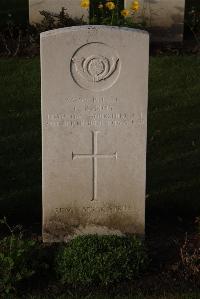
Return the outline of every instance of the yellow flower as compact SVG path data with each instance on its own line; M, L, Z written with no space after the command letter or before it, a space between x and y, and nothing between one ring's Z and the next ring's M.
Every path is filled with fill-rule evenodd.
M81 4L80 4L82 8L86 9L89 8L90 4L90 1L88 0L81 0Z
M124 9L121 11L121 15L125 17L127 17L130 13L128 9Z
M138 11L139 9L139 2L137 0L133 1L133 2L131 6L131 9L135 11Z
M108 1L105 5L109 10L111 10L115 9L115 5L112 1Z
M101 2L98 6L99 9L102 9L103 8L103 4Z

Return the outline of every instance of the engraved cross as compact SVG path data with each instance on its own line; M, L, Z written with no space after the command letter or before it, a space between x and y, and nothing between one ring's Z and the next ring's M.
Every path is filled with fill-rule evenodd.
M97 142L99 131L92 131L92 154L74 154L72 151L72 160L79 158L87 158L92 159L93 165L93 196L91 200L92 201L96 199L97 199L97 177L98 169L97 160L100 158L115 158L113 159L117 160L117 152L116 152L113 154L98 154L98 142Z

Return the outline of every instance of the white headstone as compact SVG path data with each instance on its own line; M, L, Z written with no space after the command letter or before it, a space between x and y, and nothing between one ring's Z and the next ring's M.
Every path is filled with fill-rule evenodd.
M147 23L150 27L151 35L151 40L161 42L182 42L183 38L184 22L185 4L185 0L139 0L140 9L135 15L138 22L145 17ZM124 0L125 8L130 9L133 0Z
M146 157L147 114L148 80L149 36L145 31L124 28L104 26L83 26L60 29L41 33L42 106L43 182L43 241L63 241L80 234L118 234L129 233L144 234L145 218L145 191Z
M83 21L87 23L89 22L89 9L85 9L80 6L81 1L79 0L29 0L29 20L30 24L39 23L40 23L43 18L43 17L40 13L40 11L44 11L43 10L55 13L59 13L63 7L67 9L66 13L67 12L72 19L77 18L79 19L83 17Z

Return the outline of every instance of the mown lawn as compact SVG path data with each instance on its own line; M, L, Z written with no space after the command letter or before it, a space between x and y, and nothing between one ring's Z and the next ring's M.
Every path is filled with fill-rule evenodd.
M0 59L0 118L1 122L0 129L0 141L1 145L0 150L1 188L0 203L0 216L6 215L9 219L13 219L17 222L21 220L37 221L40 219L41 205L41 140L40 117L40 81L39 60L19 59L14 60L10 59Z
M132 295L123 297L119 296L115 297L95 296L90 296L84 297L76 296L72 297L65 295L64 295L60 297L54 297L57 299L72 299L70 298L77 299L117 299L198 299L200 298L200 294L198 293L187 293L185 294L168 295L158 296L150 296L136 295ZM43 297L45 296L40 297L30 296L31 297L27 297L27 299L51 299L51 297ZM54 298L53 296L52 298Z
M200 215L200 133L200 58L195 56L164 56L160 57L152 57L150 63L149 97L148 134L147 167L147 220L159 216L164 219L192 217ZM0 217L5 215L15 222L33 223L41 221L41 133L40 110L40 67L38 58L28 59L0 59L0 141L1 145L0 150Z
M148 211L148 216L163 214L166 219L175 216L188 217L200 214L200 187L199 189L200 181L200 116L200 75L200 57L190 56L183 57L156 57L151 59L150 70L149 93L148 142L147 161L147 193L149 196L147 201Z
M200 130L200 57L194 56L163 56L151 58L150 63L149 94L148 137L147 160L147 229L147 237L153 226L159 231L161 221L168 226L175 220L183 221L187 219L191 220L200 215ZM41 228L41 139L40 84L40 73L39 58L29 59L22 58L10 59L0 58L0 65L0 185L0 218L6 216L9 222ZM195 299L200 298L199 292L183 294L160 296L137 296L133 294L115 297L103 296L91 294L82 298L101 299L119 298L124 299ZM71 296L65 295L52 297L61 299L76 298L81 299L80 294ZM26 297L31 299L51 298L51 292L47 295ZM159 246L154 239L155 247ZM163 257L167 254L165 250Z

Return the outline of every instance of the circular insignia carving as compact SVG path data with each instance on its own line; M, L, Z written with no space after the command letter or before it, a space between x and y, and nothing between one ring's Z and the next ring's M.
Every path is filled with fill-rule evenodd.
M71 60L71 74L75 82L81 87L88 90L95 91L102 91L112 87L119 77L121 66L120 60L116 50L103 43L93 42L95 43L89 43L79 48L74 54Z

